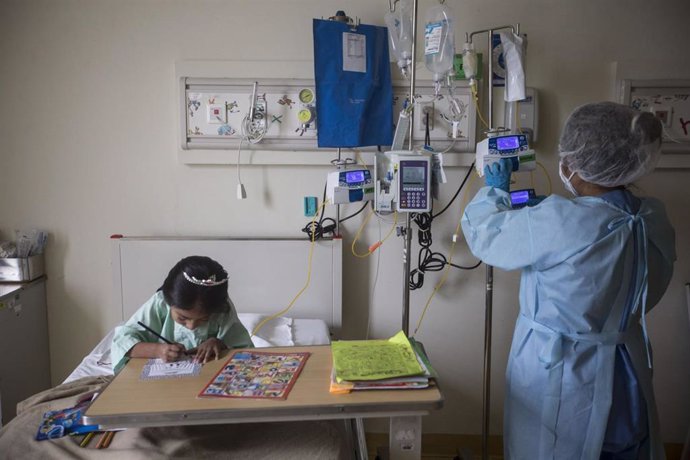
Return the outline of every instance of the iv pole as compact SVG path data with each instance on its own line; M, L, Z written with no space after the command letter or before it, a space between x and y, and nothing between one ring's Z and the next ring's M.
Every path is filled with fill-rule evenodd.
M484 353L483 380L483 405L482 428L482 460L488 460L488 438L490 430L490 416L491 356L492 324L493 284L493 266L486 265L485 318ZM493 72L492 41L493 33L498 30L509 29L514 33L519 34L519 23L516 27L510 26L502 26L473 32L467 36L468 43L472 43L472 38L476 35L483 33L488 33L488 59L488 74L486 78L488 85L488 135L492 134L496 128L493 125Z
M403 287L402 302L403 306L402 319L402 329L405 335L409 337L409 324L410 294L409 279L411 268L411 256L410 251L412 240L411 217L411 212L406 213L406 223L402 233L403 239ZM410 99L411 109L409 117L409 131L408 150L413 151L414 105L414 101L416 73L416 51L418 0L413 0L412 19L412 40L410 74Z

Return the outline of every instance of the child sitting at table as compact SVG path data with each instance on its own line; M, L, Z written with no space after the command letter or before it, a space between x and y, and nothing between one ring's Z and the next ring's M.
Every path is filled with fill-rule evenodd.
M111 348L113 369L116 374L130 358L159 358L167 362L179 360L187 355L203 363L220 356L221 351L227 348L248 348L253 347L249 334L238 318L233 304L228 295L228 275L220 264L207 256L190 256L179 261L170 271L161 288L122 326L116 328ZM145 325L151 332L138 323Z

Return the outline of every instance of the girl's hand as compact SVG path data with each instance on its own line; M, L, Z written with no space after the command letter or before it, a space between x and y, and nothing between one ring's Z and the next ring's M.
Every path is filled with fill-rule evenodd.
M227 348L224 342L216 338L209 338L197 347L195 357L194 355L194 360L198 362L205 363L211 360L220 358L221 351Z
M172 344L157 344L157 357L161 359L165 362L171 362L179 360L183 356L185 352L185 347L177 342Z

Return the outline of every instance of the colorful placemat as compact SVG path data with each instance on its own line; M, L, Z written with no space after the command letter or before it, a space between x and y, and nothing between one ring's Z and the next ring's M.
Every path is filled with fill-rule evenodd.
M286 399L305 364L310 354L306 352L293 352L289 353L250 351L235 351L220 370L204 388L198 397L260 398Z

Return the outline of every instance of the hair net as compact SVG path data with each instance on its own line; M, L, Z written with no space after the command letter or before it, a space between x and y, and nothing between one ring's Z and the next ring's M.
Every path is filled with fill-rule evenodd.
M559 152L562 162L570 171L575 172L585 181L606 187L614 187L628 184L651 172L654 168L659 157L662 133L662 124L651 112L640 112L624 105L608 102L601 102L584 105L576 109L567 120L560 139Z

